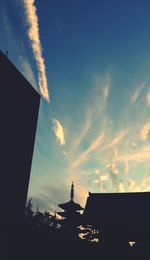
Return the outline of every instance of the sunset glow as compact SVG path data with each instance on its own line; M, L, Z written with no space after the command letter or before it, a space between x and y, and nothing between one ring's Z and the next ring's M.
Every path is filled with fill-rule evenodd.
M142 6L137 1L136 6L130 1L81 1L45 1L44 5L42 1L26 0L20 1L1 1L0 6L0 27L1 48L4 52L8 49L8 57L36 89L41 95L41 100L28 194L33 200L34 208L38 205L41 210L56 211L58 203L69 200L70 185L73 180L75 186L75 198L84 208L88 192L125 192L150 191L150 61L149 57L150 45L150 19L149 12L150 4L147 0Z

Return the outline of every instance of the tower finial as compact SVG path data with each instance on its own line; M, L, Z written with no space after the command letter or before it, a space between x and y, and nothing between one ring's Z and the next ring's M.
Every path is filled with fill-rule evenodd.
M71 190L71 192L70 195L72 201L74 197L74 183L72 181Z

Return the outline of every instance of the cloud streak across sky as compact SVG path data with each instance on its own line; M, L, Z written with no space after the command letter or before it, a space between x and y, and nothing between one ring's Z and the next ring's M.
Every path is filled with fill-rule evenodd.
M138 88L133 91L131 98L131 103L135 103L139 97L141 93L141 92L145 86L145 83L147 82L143 82Z
M76 160L71 164L71 168L75 168L83 163L88 160L89 157L91 153L92 153L100 147L103 142L104 138L104 134L103 133L91 143L87 150L86 150L81 154L80 155L77 159L78 160Z
M39 26L38 22L38 18L36 10L35 1L33 0L23 0L26 16L26 21L27 25L28 35L32 48L36 62L38 71L38 76L40 91L44 99L48 101L50 100L49 95L48 85L47 81L46 72L45 63L44 59L42 55L42 49L40 39Z
M135 115L133 120L123 114L119 121L120 131L118 131L117 127L111 119L108 113L109 102L108 98L111 91L111 84L108 86L100 85L100 95L102 98L102 103L96 94L93 105L89 114L89 117L85 117L83 126L81 130L81 135L77 136L73 141L76 145L72 146L73 152L69 158L70 164L68 170L72 175L76 175L76 182L81 186L82 181L91 187L91 190L95 190L101 192L118 192L141 191L148 190L149 182L145 182L145 179L149 174L144 167L140 173L138 168L145 164L149 169L150 150L150 146L145 144L148 142L150 127L148 122L144 123L143 116L147 109L144 100L143 95L140 94L146 83L142 83L136 92L135 90L132 106L126 106L126 112L122 107L120 112L130 115L132 112L134 104L138 98L140 102L143 102L143 108L140 112L137 105L134 109L138 111ZM83 152L81 152L84 143L88 143L91 138L93 139ZM97 137L95 129L101 129L101 134ZM141 181L138 188L138 182L136 179L138 173ZM93 184L88 183L89 175L92 180L93 177ZM126 125L125 129L120 126ZM96 119L96 124L92 122ZM89 108L87 104L87 112ZM143 119L139 121L139 117Z

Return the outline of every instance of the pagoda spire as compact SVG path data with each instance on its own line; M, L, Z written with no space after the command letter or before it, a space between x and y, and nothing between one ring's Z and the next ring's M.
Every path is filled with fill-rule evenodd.
M72 182L71 186L71 190L70 197L73 202L74 194L74 183Z
M71 222L69 221L74 221L78 220L81 216L80 211L84 209L80 206L80 204L75 203L74 200L74 185L73 181L71 185L70 196L70 200L68 202L60 204L58 204L59 207L65 211L61 212L58 212L56 213L62 217L64 221Z

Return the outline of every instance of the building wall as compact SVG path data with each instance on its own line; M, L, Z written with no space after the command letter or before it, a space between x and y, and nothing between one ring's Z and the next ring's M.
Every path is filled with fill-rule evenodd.
M1 114L0 123L0 140L1 138L0 147L1 154L0 181L0 208L1 212L0 217L0 223L1 227L6 225L13 226L18 225L22 223L25 203L27 195L30 174L35 137L38 115L40 100L40 96L37 92L22 75L2 52L0 52L0 98L1 96L0 105Z

